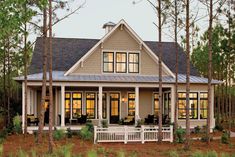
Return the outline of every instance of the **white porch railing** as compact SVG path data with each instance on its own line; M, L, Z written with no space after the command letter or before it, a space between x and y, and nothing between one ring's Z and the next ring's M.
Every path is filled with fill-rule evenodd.
M141 126L141 128L131 127L127 126L119 127L114 127L102 128L95 126L94 129L94 143L105 142L124 142L125 144L128 142L140 142L144 143L150 141L157 141L158 139L158 127L156 126ZM163 137L163 141L166 141L173 142L173 126L168 126L170 127L163 127L162 130Z

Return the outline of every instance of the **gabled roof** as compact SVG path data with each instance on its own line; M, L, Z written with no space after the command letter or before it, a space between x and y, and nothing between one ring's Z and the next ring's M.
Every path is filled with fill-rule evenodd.
M122 30L124 25L127 29L127 32L136 40L141 47L143 46L143 47L147 49L147 52L157 64L158 62L158 56L154 54L154 53L146 44L138 35L125 21L125 20L121 19L114 27L114 28L104 35L103 38L100 39L98 43L94 46L79 60L65 73L65 77L66 76L73 72L79 65L82 62L90 56L94 51L94 50L98 48L101 43L102 46L102 43L106 41L108 38L112 36L112 34L115 32L116 28L117 30L120 26ZM162 64L162 68L165 69L168 74L174 77L176 76L174 74L165 64L163 60Z
M98 43L100 41L97 39L82 39L76 38L78 39L70 38L52 38L53 48L53 70L56 71L67 71L91 49L94 45ZM43 50L43 38L39 37L36 41L35 47L32 58L31 64L29 68L29 73L32 74L38 73L42 72ZM174 43L172 42L163 42L162 44L163 56L163 61L169 69L173 72L175 72L175 52ZM186 56L182 49L180 49L179 54L179 74L186 74L186 64L185 66ZM145 41L149 48L154 52L157 57L158 55L158 50L159 44L158 42L150 41ZM199 74L194 66L191 63L190 70L190 74L194 76L199 76Z

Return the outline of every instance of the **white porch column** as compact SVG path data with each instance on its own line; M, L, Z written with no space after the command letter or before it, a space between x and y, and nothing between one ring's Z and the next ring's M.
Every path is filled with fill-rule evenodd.
M61 125L62 127L65 126L65 86L61 86Z
M24 96L25 90L25 85L23 81L22 86L22 129L24 134L24 129L25 115L25 94Z
M98 107L99 111L98 109L99 113L98 114L99 121L102 120L102 98L103 100L102 94L103 90L102 92L102 86L99 86L99 98Z
M175 105L175 96L176 98L175 91L175 86L174 86L172 87L171 88L171 123L175 122L175 118L174 120L175 116L174 118L175 111L175 107L178 107L176 106Z
M140 119L139 114L139 87L135 87L135 124L137 124L137 120L139 120Z

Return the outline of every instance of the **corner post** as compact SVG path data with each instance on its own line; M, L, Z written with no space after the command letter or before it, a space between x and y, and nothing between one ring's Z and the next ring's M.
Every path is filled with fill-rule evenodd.
M64 127L65 125L65 86L61 86L61 127Z
M99 121L99 125L101 125L102 115L102 105L103 95L102 91L103 93L102 89L103 91L102 86L99 86L99 98L98 107L99 111L98 115Z
M135 87L135 125L137 125L137 121L138 121L140 117L139 116L139 87Z

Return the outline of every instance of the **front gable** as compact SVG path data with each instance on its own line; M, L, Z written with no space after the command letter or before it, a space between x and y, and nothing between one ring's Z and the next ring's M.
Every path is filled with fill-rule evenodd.
M122 74L128 74L128 53L139 53L139 72L134 74L147 75L159 75L158 68L159 70L158 63L158 59L157 57L147 46L133 31L122 19L109 33L108 33L84 56L71 68L67 71L65 75L92 74L107 74L103 70L104 63L103 62L103 52L112 52L114 57L113 74L116 73L116 53L126 53L126 66L127 72ZM170 76L175 76L163 62L163 76Z

